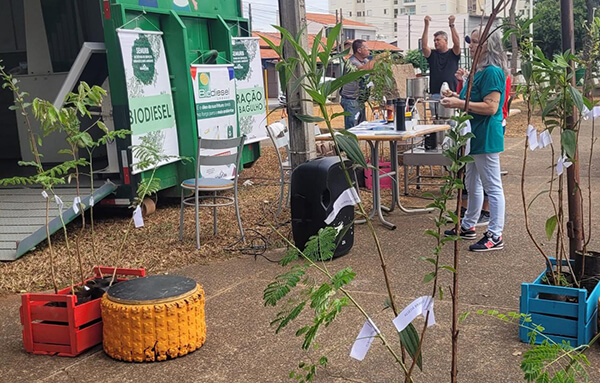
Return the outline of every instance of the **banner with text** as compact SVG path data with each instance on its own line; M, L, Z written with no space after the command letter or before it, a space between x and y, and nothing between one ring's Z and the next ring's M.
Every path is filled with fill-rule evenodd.
M237 37L232 39L233 62L235 74L236 86L236 96L239 119L240 134L245 134L247 137L246 142L249 143L260 141L267 138L266 126L267 122L266 116L267 116L263 73L260 54L259 38L249 37Z
M238 137L236 100L235 95L235 89L234 70L232 65L204 65L192 65L191 70L196 108L198 135L203 138L216 139L222 139ZM234 167L220 166L213 167L203 166L201 172L202 177L223 178L232 178ZM219 151L211 150L205 150L206 155L228 154Z
M177 133L169 75L162 37L162 32L117 29L120 42L125 72L129 109L130 128L132 132L132 145L146 145L158 148L163 155L172 157L162 161L159 165L177 161L179 153ZM132 172L134 174L147 170L134 165L140 161L133 153L133 163Z

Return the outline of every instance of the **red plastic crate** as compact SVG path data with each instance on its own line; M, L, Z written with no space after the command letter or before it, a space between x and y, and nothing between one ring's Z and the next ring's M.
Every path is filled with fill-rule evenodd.
M70 287L60 290L57 294L51 293L28 293L22 295L22 304L20 308L20 315L23 328L23 343L26 351L33 354L52 355L75 357L90 348L102 342L101 299L96 299L76 306L77 299L75 295L70 294ZM134 276L145 277L145 269L138 269L116 268L116 274L121 277ZM114 267L94 267L95 278L100 277L100 271L105 275L112 275ZM46 306L48 302L64 302L67 307ZM127 278L116 278L120 281L127 280Z

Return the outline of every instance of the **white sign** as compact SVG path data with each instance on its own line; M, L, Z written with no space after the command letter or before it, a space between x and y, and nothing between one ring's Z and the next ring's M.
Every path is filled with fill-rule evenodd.
M191 65L191 73L195 97L198 134L201 138L217 139L224 139L238 137L234 69L232 65L209 65ZM235 170L233 166L202 166L200 176L214 178L232 178ZM202 155L217 155L229 154L229 151L203 150Z
M232 49L236 88L236 100L239 123L239 130L241 135L246 135L246 143L251 143L263 140L267 138L266 128L267 122L266 95L264 85L263 69L261 63L259 38L251 37L236 37L232 39Z
M425 318L429 312L427 327L431 326L436 323L433 308L433 298L430 296L423 296L416 299L401 312L393 321L394 324L398 332L403 331L417 316L421 315Z
M122 53L128 97L130 128L132 132L132 145L148 144L161 148L161 153L173 157L160 163L162 165L176 161L179 154L178 141L173 102L165 51L162 39L162 32L117 29ZM132 173L136 174L146 170L134 165L140 161L133 155Z
M350 353L350 356L355 359L361 361L363 360L371 345L374 338L380 333L378 329L371 319L369 318L364 324L354 343Z

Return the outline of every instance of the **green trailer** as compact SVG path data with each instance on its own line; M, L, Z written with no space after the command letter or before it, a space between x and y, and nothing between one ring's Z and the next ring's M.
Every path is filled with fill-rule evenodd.
M249 37L251 28L247 19L243 18L241 0L92 0L83 2L76 0L0 0L0 6L4 11L0 24L0 59L5 67L20 80L21 88L34 97L41 97L61 106L65 95L76 88L80 80L104 87L109 94L101 110L96 111L94 119L102 119L111 129L130 129L129 110L125 73L117 29L161 30L165 50L177 132L179 155L192 158L196 156L198 132L190 65L199 62L204 53L218 51L217 64L232 62L232 37ZM13 261L45 240L45 230L40 230L45 213L39 202L39 190L13 190L0 191L0 261ZM97 164L94 199L99 204L113 206L129 206L135 196L138 183L149 175L149 171L133 174L132 169L131 138L110 143L94 152L94 164ZM17 175L21 169L15 163L31 160L24 118L8 108L13 102L12 93L0 88L0 125L3 135L0 145L0 178ZM155 174L160 180L161 194L179 196L178 186L183 179L194 177L194 164L177 161L161 166ZM45 163L64 162L58 153L65 138L57 135L46 139L42 148ZM249 166L260 157L260 142L255 142L245 147L242 158L245 166ZM58 208L53 205L51 231L58 229L60 220ZM77 216L66 202L63 220L69 222ZM72 191L63 190L61 194L71 197Z

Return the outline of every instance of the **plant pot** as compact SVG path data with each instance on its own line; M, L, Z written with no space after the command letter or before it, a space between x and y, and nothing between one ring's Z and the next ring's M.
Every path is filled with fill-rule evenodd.
M574 261L573 270L578 279L581 275L583 270L584 277L600 277L600 253L592 251L588 251L584 257L581 252L576 252L576 253L573 259Z
M598 304L600 296L600 284L596 285L589 294L586 289L548 285L543 281L547 271L543 271L533 283L525 283L521 284L520 312L531 316L532 324L544 327L543 334L559 344L563 341L569 342L573 348L588 343L597 332ZM521 341L529 344L530 338L528 334L530 330L519 326L519 336ZM567 297L565 302L555 299L544 299L544 297ZM535 339L535 344L540 344L545 338L539 335ZM556 267L556 260L551 258L552 265ZM567 266L567 261L563 261L563 266ZM520 324L524 324L523 319Z
M22 304L20 308L20 316L23 329L23 343L26 351L33 354L66 356L73 357L102 342L102 325L100 303L100 296L81 304L77 304L78 297L71 293L71 287L60 290L57 294L51 293L27 293L22 295ZM132 269L116 268L117 276L145 276L145 269ZM89 282L100 277L100 271L106 275L114 273L114 267L94 267L95 278L89 278ZM123 281L128 279L122 278L117 278L118 281Z

